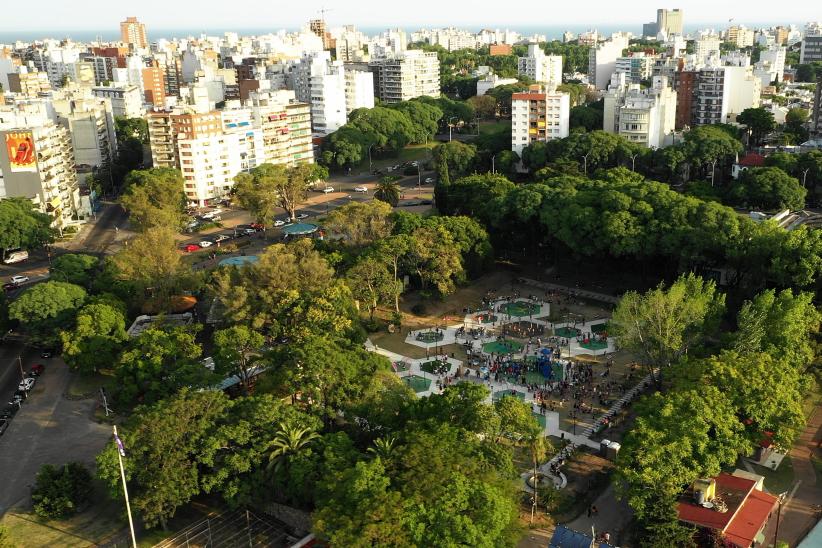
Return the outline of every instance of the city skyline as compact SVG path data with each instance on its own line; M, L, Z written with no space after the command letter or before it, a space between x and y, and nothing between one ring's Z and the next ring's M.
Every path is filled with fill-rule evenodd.
M521 9L496 17L482 17L460 5L444 4L428 0L417 1L413 14L389 9L384 4L369 0L361 0L346 5L345 9L331 6L324 17L330 27L351 24L363 27L457 26L467 28L541 27L554 28L565 25L594 27L598 25L635 27L654 18L657 8L679 8L684 11L686 27L691 28L695 25L721 25L729 22L751 24L802 23L820 18L819 12L809 5L792 5L781 10L777 19L773 17L772 4L759 1L747 4L743 16L733 7L717 8L714 3L702 0L669 5L643 0L632 3L630 11L607 2L596 9L564 13L558 16L546 13L544 23L534 15L545 7L533 0L520 3ZM138 6L102 5L92 12L72 10L65 3L54 0L44 0L36 20L25 10L4 12L4 25L0 26L0 34L8 36L18 31L27 34L37 30L44 33L116 29L126 16L135 16L155 31L187 29L224 30L295 29L305 24L309 19L321 17L322 4L294 10L257 0L241 0L231 3L231 9L210 0L198 3L193 14L191 2L168 3L157 0L147 0Z

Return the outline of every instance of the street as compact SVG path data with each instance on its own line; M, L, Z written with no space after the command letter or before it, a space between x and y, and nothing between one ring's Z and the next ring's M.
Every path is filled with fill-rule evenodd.
M95 455L102 449L110 434L109 428L90 420L96 400L69 401L63 397L69 383L69 369L59 358L41 360L46 368L28 398L12 420L9 427L0 439L0 486L0 516L17 504L27 504L31 485L38 470L44 464L60 465L70 461L79 461L93 468ZM3 347L2 369L4 405L7 400L9 383L6 374L12 370L10 377L15 385L19 379L19 372L16 361L16 347ZM29 351L24 358L24 370L34 362Z

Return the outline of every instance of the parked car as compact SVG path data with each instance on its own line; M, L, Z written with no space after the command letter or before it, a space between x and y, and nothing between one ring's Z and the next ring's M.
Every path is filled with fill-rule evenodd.
M435 182L433 178L429 177L425 179L425 183L433 183Z
M3 260L3 264L13 264L26 261L29 257L28 251L22 250L16 249L18 250L6 250Z
M46 359L51 358L53 355L55 351L52 347L47 347L42 349L41 348L41 352L40 357Z
M44 371L44 365L42 364L35 364L31 367L30 374L32 376L37 377L41 375Z
M250 228L246 228L242 229L241 233L244 235L252 235L256 233L257 232L255 229L248 227Z
M0 418L5 419L11 419L15 415L19 408L15 405L7 405L0 413Z
M276 227L281 227L285 225L286 223L285 221L278 219L273 222L273 226Z
M206 212L200 215L201 218L207 220L219 220L215 218L218 217L223 211L220 209L216 209L208 212Z
M263 224L259 223L252 223L249 225L251 229L252 228L257 231L261 231L265 230L265 226Z
M231 237L227 235L223 234L220 234L214 237L214 243L217 243L229 240L231 239Z
M6 291L12 291L20 287L16 284L10 282L8 283L3 284L3 289Z
M9 420L5 418L0 418L0 435L1 437L8 427L9 423Z
M305 213L300 213L296 215L296 219L300 220L305 219L309 217L309 215Z
M331 193L332 193L335 191L333 187L329 186L326 186L326 187L322 189L322 192L326 194Z
M366 193L368 192L368 188L365 186L358 186L354 188L354 190L355 192Z
M11 277L11 283L16 284L21 284L29 281L31 279L27 276L23 275L15 275Z
M34 377L27 377L20 382L18 386L18 390L25 391L30 391L34 387L36 380Z
M12 399L6 403L10 406L15 407L19 406L25 398L23 396L17 393L16 392Z
M198 250L201 249L199 245L195 244L185 244L181 249L186 252L193 252Z
M199 242L198 243L199 247L204 248L211 247L213 244L214 243L208 240L203 240Z

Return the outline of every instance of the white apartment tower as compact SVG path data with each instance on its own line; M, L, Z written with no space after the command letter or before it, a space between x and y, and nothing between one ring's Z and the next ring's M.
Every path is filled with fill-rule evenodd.
M531 91L512 94L512 144L511 149L519 155L526 146L534 142L541 141L547 141L567 137L569 132L570 97L568 93L557 92L554 88L543 92L537 85Z
M642 89L636 84L628 84L625 74L614 74L611 85L604 97L603 129L607 132L620 135L630 142L650 148L660 148L664 146L666 137L674 130L676 114L677 92L668 87L667 78L663 76L654 77L652 88Z
M408 100L422 96L438 97L440 93L440 69L437 54L433 52L424 52L420 50L408 50L400 57L376 60L369 63L369 70L374 73L374 88L377 97L384 103L394 103Z
M546 55L542 49L538 44L529 44L527 56L518 58L518 70L519 74L527 76L537 82L549 86L556 86L562 84L562 76L563 60L562 56L554 55Z
M374 81L373 74L369 71L346 66L345 69L345 93L346 113L349 114L354 110L360 108L373 108L375 104L374 99Z
M611 75L615 72L617 59L622 56L623 50L628 47L629 39L625 36L621 34L615 35L610 39L595 46L590 48L589 53L589 61L588 76L589 84L593 85L599 90L604 90L610 81Z
M291 82L298 101L310 103L313 130L319 134L326 135L335 131L344 125L347 121L346 98L346 82L343 63L341 61L331 62L330 51L321 51L304 57L299 63L294 66L290 76Z

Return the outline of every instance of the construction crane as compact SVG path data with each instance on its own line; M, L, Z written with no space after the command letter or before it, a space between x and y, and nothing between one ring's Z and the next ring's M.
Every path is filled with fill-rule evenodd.
M325 20L325 14L328 12L333 11L333 9L328 9L324 7L317 11L321 14L321 18L324 22Z

